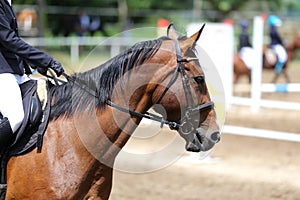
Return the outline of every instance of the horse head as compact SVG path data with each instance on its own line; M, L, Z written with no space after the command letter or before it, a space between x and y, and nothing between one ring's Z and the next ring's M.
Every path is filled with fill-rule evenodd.
M204 28L204 24L198 32L189 37L182 37L178 38L175 30L172 24L168 27L168 36L170 39L163 42L160 49L153 58L158 57L164 57L163 70L160 70L157 76L162 77L162 79L155 89L152 96L152 102L155 104L153 109L160 113L165 113L166 120L176 122L176 125L171 125L170 128L177 130L180 135L186 140L186 150L196 152L210 150L220 139L220 134L213 103L211 100L205 79L205 75L202 69L199 61L196 55L195 46Z
M196 53L195 46L204 28L204 26L197 32L189 37L178 37L174 28L171 24L168 29L168 35L159 39L141 42L136 44L121 54L115 57L98 67L83 73L74 76L75 84L67 84L63 87L75 87L72 89L65 88L58 91L71 91L68 97L65 92L62 93L66 101L75 106L58 106L52 107L52 117L55 118L64 113L69 116L81 111L92 109L94 104L99 111L97 114L99 123L103 130L111 142L115 142L116 135L122 132L123 140L127 141L130 135L144 117L169 125L171 129L175 130L186 140L186 150L195 152L206 151L212 148L220 139L220 135L214 104L211 100L209 92L206 84L205 76ZM162 118L151 115L147 112L151 107L163 116ZM108 127L112 129L107 132L107 122L112 124ZM122 142L115 146L120 147L126 142ZM62 97L56 98L61 101ZM91 144L96 140L92 139ZM117 148L116 152L121 149Z

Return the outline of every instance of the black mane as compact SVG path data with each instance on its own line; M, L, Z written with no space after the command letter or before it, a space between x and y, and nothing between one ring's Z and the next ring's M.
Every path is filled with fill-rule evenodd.
M163 40L169 39L165 37L163 37L158 39L141 42L136 44L127 50L99 66L95 68L85 72L72 75L71 79L76 81L71 81L59 86L55 86L52 101L50 118L53 119L63 115L68 117L72 115L76 112L80 112L88 109L93 110L95 107L100 108L104 108L106 99L110 99L113 88L115 84L123 75L123 74L142 63L153 56L159 48ZM84 90L82 87L88 88ZM95 92L95 95L90 94Z

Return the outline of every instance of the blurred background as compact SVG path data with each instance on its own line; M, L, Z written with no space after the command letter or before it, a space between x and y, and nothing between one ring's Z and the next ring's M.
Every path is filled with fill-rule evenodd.
M95 24L94 28L98 35L110 36L129 28L135 27L156 26L158 18L164 18L176 24L186 24L195 21L220 22L226 19L230 19L234 22L239 22L240 18L251 19L257 15L263 14L267 16L275 13L288 24L296 23L300 16L300 2L296 0L215 0L188 0L184 1L174 0L166 0L162 1L158 0L92 0L88 1L78 0L12 0L17 12L22 13L24 9L31 10L33 15L32 22L32 26L37 29L30 33L29 30L25 29L23 35L48 36L68 36L76 33L76 18L80 15L87 14ZM286 30L290 34L295 31L296 26L285 26ZM19 21L24 21L24 17L20 17ZM98 26L97 20L100 21Z
M92 0L88 1L78 0L13 0L13 4L18 15L19 30L22 37L70 37L79 36L107 37L112 36L126 30L143 27L165 27L171 22L175 23L177 31L185 34L187 25L192 22L223 22L233 24L235 38L234 47L236 50L238 45L239 24L242 19L251 21L254 16L262 15L266 18L271 14L277 14L284 23L280 30L284 39L287 41L291 40L295 35L300 34L298 29L299 25L300 11L300 2L296 0L220 0L188 0L184 1L174 0L166 0L162 1L158 0ZM55 42L50 40L37 42L31 39L33 45L39 45L50 50L54 47L56 43L68 47L65 40L60 39ZM150 38L155 37L148 31L141 31L139 37ZM77 62L84 51L81 51L70 59ZM96 42L91 41L84 44L87 47ZM249 31L253 30L250 22ZM85 50L89 51L90 49L83 48L79 50ZM68 54L67 48L65 49Z
M238 24L241 19L252 20L255 15L262 15L267 16L275 13L285 22L280 31L284 34L284 38L288 40L298 33L299 22L300 12L300 3L296 0L224 0L188 0L184 1L174 0L167 0L163 1L155 0L92 0L88 1L78 0L12 0L18 15L19 28L21 36L26 37L58 37L81 36L101 36L105 37L112 36L128 29L143 27L164 27L170 22L176 23L177 31L186 33L186 25L192 22L229 22L235 25L235 35L238 35ZM153 37L144 31L141 36L148 37Z

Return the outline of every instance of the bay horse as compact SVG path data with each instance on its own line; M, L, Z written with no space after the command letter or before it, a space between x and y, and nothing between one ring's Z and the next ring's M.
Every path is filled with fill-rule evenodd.
M220 134L213 103L211 100L205 80L205 76L195 52L195 46L205 25L200 30L190 37L177 37L173 25L169 25L167 36L153 40L140 42L99 66L85 72L75 74L69 77L69 81L61 85L54 86L54 91L51 102L51 111L50 120L43 141L42 151L38 155L34 150L24 155L10 158L7 167L7 188L6 199L77 199L94 199L101 200L108 199L112 188L113 165L116 157L128 140L144 116L156 120L155 116L149 115L147 111L154 105L164 108L165 116L157 121L169 125L171 129L176 130L186 142L185 150L197 152L210 150L220 139ZM158 113L163 111L154 107Z
M249 83L251 83L251 71L247 66L240 56L239 53L235 53L233 58L233 62L234 78L234 83L236 84L242 75L243 76L247 76Z
M247 76L250 84L251 80L251 71L246 65L239 55L239 53L235 53L234 56L233 62L234 68L234 83L237 83L241 76ZM284 64L283 69L281 74L283 74L287 83L289 83L290 79L287 72L289 62L293 60L295 56L296 51L300 48L300 38L298 37L294 37L294 39L286 46L286 50L288 55L288 59L286 63ZM268 49L267 45L263 45L263 69L272 70L274 71L277 60L276 55L274 55L275 57L275 61L273 62L269 62L267 58L268 50ZM271 82L276 83L280 75L280 74L275 73L274 77Z

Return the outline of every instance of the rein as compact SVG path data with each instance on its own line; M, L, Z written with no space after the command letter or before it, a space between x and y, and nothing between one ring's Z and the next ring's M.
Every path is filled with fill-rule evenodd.
M185 72L184 65L183 63L194 61L199 59L196 57L182 58L179 43L177 39L173 39L175 44L177 60L177 65L175 70L173 76L162 93L161 95L155 103L155 104L159 104L162 99L165 95L171 86L174 84L178 77L179 73L181 74L182 82L186 98L187 104L187 109L183 118L180 123L173 121L166 121L163 117L147 112L145 114L134 111L121 106L114 103L111 100L107 99L105 103L108 105L121 111L141 118L145 118L161 123L160 127L162 128L164 124L168 125L172 129L178 130L179 128L184 134L188 134L197 128L190 122L191 118L191 115L196 112L200 112L200 114L202 110L210 109L214 107L214 102L210 101L211 102L206 103L196 106L192 98L191 90L189 82L189 78L187 76ZM76 80L64 72L61 74L69 81L67 82L72 82L85 91L96 98L98 98L96 91L89 88L86 84L77 82ZM51 71L51 76L46 77L53 79L56 84L59 82L66 82L55 77Z
M158 122L160 122L161 126L160 124L161 129L165 123L166 125L170 126L173 129L177 129L179 128L179 124L175 122L165 120L164 118L154 114L147 112L145 114L139 113L129 109L123 107L116 104L109 100L106 100L106 104L123 112L128 113L137 117L145 118ZM77 81L70 76L64 72L61 74L66 78L68 82L72 82L82 89L87 92L92 96L96 98L98 98L98 95L97 95L95 90L91 90L86 84L77 82ZM61 83L66 83L66 81L59 79L56 77L55 77L53 73L49 70L51 74L52 75L44 75L48 78L53 79L53 80L55 83L55 84L59 85L59 81Z

